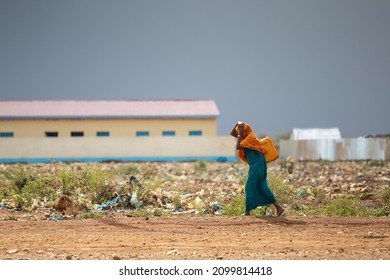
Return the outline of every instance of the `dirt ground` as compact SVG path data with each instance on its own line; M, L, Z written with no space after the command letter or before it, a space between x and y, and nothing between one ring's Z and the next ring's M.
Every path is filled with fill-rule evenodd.
M308 217L214 217L184 216L141 218L125 218L70 220L52 221L31 219L24 214L0 209L0 259L20 259L49 260L53 259L94 260L110 259L165 260L173 259L177 260L256 259L299 259L304 260L319 259L323 260L350 259L369 260L390 259L390 217L354 218Z

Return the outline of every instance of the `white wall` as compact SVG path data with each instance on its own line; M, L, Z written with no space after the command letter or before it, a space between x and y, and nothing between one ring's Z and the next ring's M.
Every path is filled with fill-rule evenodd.
M102 137L66 138L8 138L0 139L0 161L4 162L15 161L13 162L24 161L36 162L49 161L52 159L61 160L77 160L88 161L111 160L163 160L222 160L235 161L235 141L233 137L229 136L213 136L211 137L201 136L199 137L139 137L135 138L125 137L110 137L106 138Z
M354 139L327 140L323 139L319 140L281 140L280 145L280 158L286 158L289 156L296 160L320 160L320 159L333 161L336 160L390 160L390 139L374 138L352 138Z

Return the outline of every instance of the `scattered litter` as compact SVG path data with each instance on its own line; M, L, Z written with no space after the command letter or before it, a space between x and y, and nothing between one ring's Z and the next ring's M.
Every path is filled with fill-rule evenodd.
M141 202L139 201L138 200L137 195L137 191L133 192L133 193L131 197L130 202L136 209L137 209L141 207L142 205L142 200Z
M213 209L214 212L221 211L221 206L219 202L215 201L211 203L211 205Z
M57 216L47 218L48 221L60 221L61 220L61 216L59 215L55 215Z
M220 215L228 203L238 195L243 196L245 191L245 177L247 173L247 165L235 163L207 163L207 169L200 171L194 169L194 164L190 162L180 163L141 163L137 164L135 175L118 176L96 184L98 178L88 177L91 172L86 172L83 163L66 164L57 163L56 166L49 164L38 165L41 173L55 174L57 166L64 170L72 170L64 172L62 181L54 181L48 185L55 190L48 195L35 196L29 200L21 193L12 193L4 194L0 200L0 211L18 211L25 210L41 214L41 219L51 221L61 221L80 217L79 213L89 217L108 217L120 214L136 217L143 214L153 216L191 214ZM286 165L281 161L280 166L274 163L268 167L269 173L280 174L294 197L288 204L284 203L283 207L304 213L308 208L307 203L314 204L319 199L327 199L340 196L354 196L363 200L368 207L377 208L371 203L382 190L386 190L390 181L389 164L379 167L370 165L370 162L294 162L293 171L288 171L288 159ZM363 238L384 238L385 236L374 234L366 234ZM13 165L0 165L4 170L15 168ZM3 181L6 186L10 185L12 181ZM18 219L32 219L32 217L18 217ZM27 182L20 191L26 190ZM264 211L263 215L271 215L271 213ZM77 177L81 172L84 177ZM383 212L389 211L387 206ZM111 165L107 170L114 169ZM52 201L53 193L56 200Z
M304 197L306 196L306 193L304 189L299 189L297 193L297 197L301 197L299 198Z

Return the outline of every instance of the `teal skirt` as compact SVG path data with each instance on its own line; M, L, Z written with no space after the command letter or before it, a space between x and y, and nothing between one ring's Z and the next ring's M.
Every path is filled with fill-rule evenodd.
M245 211L250 211L260 206L265 206L276 202L274 195L270 189L267 182L267 166L263 154L257 151L249 149L244 149L244 152L249 165L249 170L248 175L245 186Z

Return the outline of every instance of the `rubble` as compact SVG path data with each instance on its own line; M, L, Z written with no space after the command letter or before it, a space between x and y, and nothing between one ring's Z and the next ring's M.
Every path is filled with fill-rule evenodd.
M29 177L34 178L29 174L35 172L42 174L56 174L60 168L66 172L83 172L91 169L115 175L103 190L98 189L93 197L86 192L83 185L70 186L66 195L60 193L54 202L50 202L48 197L37 197L31 200L31 212L42 213L42 218L52 221L58 221L77 218L77 214L81 212L94 213L102 213L109 216L116 215L123 215L134 216L133 211L142 211L148 215L160 216L165 215L182 215L189 214L222 215L224 205L238 195L243 195L248 165L242 162L233 163L205 162L201 164L194 162L150 162L128 163L114 162L112 163L78 163L32 164L19 166L32 171L27 172ZM379 166L371 166L369 162L328 162L324 161L308 162L294 162L290 159L286 161L276 161L268 165L268 174L275 174L281 177L295 195L296 202L284 204L292 209L306 209L305 203L316 203L318 190L324 193L331 199L340 196L355 196L365 201L370 202L375 199L375 194L381 190L390 189L390 164L386 162ZM19 194L9 196L4 188L8 185L4 184L0 194L0 207L14 211L18 209ZM0 179L9 184L9 179L13 165L0 164ZM119 170L126 170L134 174L121 174ZM76 179L76 185L88 175ZM26 188L30 182L26 180L21 188Z
M62 196L53 202L53 209L55 209L57 211L62 212L68 210L69 210L73 211L74 207L75 207L73 202L69 196Z
M288 176L288 181L298 188L302 186L311 186L324 191L329 195L336 193L345 192L346 194L357 195L364 193L385 189L390 187L390 184L388 179L390 175L389 163L386 162L383 167L371 167L370 162L360 161L333 162L319 161L321 162L314 161L312 162L296 162L295 165L294 170L291 174L282 168L281 171Z

